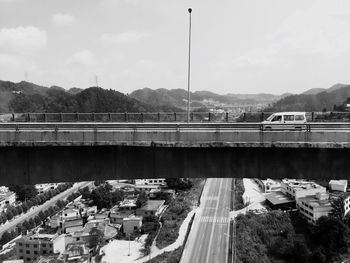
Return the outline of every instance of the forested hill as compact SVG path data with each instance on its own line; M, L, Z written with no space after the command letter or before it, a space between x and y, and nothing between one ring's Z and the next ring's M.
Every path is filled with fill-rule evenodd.
M333 110L337 106L342 105L350 95L350 85L343 85L337 84L337 89L334 89L334 86L327 90L316 94L306 94L294 95L286 97L274 103L270 108L266 109L268 111L325 111L329 111Z
M172 111L177 109L173 107L156 107L139 101L114 90L108 90L97 87L92 87L84 90L76 88L66 90L57 86L53 86L49 88L26 82L15 83L7 81L0 81L0 112L148 112L163 111L168 109Z
M281 95L265 94L229 94L223 95L217 94L213 92L207 91L196 91L191 93L191 107L204 107L209 105L244 105L269 104L287 95L285 94ZM179 108L185 109L187 105L187 90L181 89L158 89L154 90L149 88L142 89L136 90L130 94L131 97L148 104L158 106L171 106Z

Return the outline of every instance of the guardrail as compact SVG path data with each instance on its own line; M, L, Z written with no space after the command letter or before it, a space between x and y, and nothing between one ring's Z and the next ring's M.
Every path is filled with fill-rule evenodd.
M211 123L207 122L199 123L191 123L169 122L165 123L149 122L142 123L136 122L59 122L30 122L0 122L0 129L10 131L51 130L55 131L70 130L92 130L96 131L121 130L127 130L135 132L140 131L174 131L179 132L189 130L208 131L225 132L242 131L265 132L296 131L302 132L323 131L350 131L350 122L310 122L300 125L296 128L289 124L271 124L265 125L260 122L242 122L220 123ZM266 126L273 128L271 129L266 129Z
M124 113L0 113L0 122L71 122L154 122L187 122L187 116L186 112L155 112L150 113L146 112L136 113L130 113L126 112ZM190 112L190 122L211 122L220 123L224 122L228 123L235 122L260 122L264 120L273 113L271 112L245 112L240 114L229 112ZM350 122L350 112L307 112L306 115L308 122Z

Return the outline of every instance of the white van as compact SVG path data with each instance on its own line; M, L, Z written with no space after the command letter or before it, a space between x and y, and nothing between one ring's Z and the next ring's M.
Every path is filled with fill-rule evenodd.
M306 125L306 113L304 112L279 112L273 114L266 119L266 120L262 122L263 126L263 130L277 130L275 129L282 130L301 130L306 128L305 123Z

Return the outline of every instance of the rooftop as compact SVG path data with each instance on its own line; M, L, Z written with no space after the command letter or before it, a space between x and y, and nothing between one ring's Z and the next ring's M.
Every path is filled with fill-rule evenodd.
M142 210L156 211L157 210L165 203L165 200L149 200L148 199L147 204L140 208Z
M330 180L329 184L341 185L342 186L347 184L347 180Z
M315 196L308 196L299 199L299 202L304 202L308 204L309 205L314 208L323 207L332 207L331 203L329 199L325 199L321 200L319 199Z
M291 199L283 193L280 191L276 191L278 192L272 192L266 195L265 198L274 205L277 205L282 204L295 202L295 201Z
M300 180L292 179L283 179L282 182L292 188L296 191L301 190L310 189L315 188L313 189L320 188L325 188L320 185L315 183L316 182Z

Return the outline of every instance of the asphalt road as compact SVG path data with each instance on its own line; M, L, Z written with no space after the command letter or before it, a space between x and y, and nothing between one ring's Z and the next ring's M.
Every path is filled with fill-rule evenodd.
M231 197L231 178L209 178L207 182L201 198L201 204L195 217L184 251L183 255L181 259L181 263L224 263L228 262L229 238L229 216Z
M54 197L43 204L32 209L26 213L18 217L4 225L0 227L0 238L4 232L7 231L12 230L17 224L21 223L26 220L33 218L41 211L43 211L54 205L58 200L62 200L69 196L72 193L76 191L81 187L85 187L93 182L81 182L79 183L75 183L72 187L61 193L55 196Z

